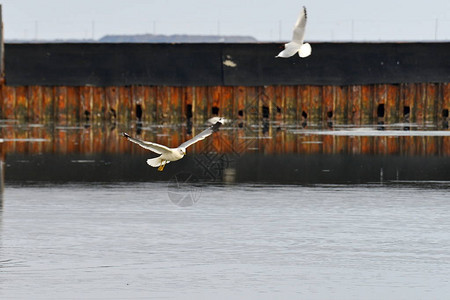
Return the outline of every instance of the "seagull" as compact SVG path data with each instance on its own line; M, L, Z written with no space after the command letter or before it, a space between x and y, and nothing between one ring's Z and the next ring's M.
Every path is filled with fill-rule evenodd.
M312 51L310 43L303 43L304 41L305 28L307 19L307 14L305 5L303 8L298 18L293 30L293 34L292 41L286 44L285 45L285 49L279 53L276 57L287 58L292 56L298 52L300 57L304 58L310 55Z
M209 119L208 119L206 123L210 125L214 124L218 122L220 122L222 125L230 122L230 120L228 119L224 119L226 118L215 116L217 117L212 117Z
M139 145L140 146L157 154L160 154L160 156L151 159L147 159L147 164L153 167L158 167L158 171L163 171L165 165L172 161L176 161L182 159L186 154L186 148L195 143L199 141L204 139L212 134L212 133L217 131L222 124L221 122L217 122L191 139L183 143L176 148L172 148L152 142L145 141L129 136L126 132L121 134L130 141Z

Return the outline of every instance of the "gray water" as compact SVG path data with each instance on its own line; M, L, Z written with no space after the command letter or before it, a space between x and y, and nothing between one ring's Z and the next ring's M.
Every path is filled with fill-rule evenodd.
M91 184L6 185L3 196L3 207L0 218L0 299L80 299L93 298L116 299L323 299L446 299L450 293L450 219L449 182L357 185L266 186L260 185L204 185L195 187L195 204L187 207L176 206L169 197L171 193L166 183Z

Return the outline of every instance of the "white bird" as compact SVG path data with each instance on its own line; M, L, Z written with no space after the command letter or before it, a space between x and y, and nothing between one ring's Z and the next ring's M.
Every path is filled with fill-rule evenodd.
M305 5L303 8L298 18L293 30L293 34L292 41L286 44L285 45L285 49L279 53L276 57L287 58L292 56L298 52L299 56L303 58L309 56L312 51L311 45L308 43L303 43L304 41L305 28L307 19L307 14Z
M158 171L163 171L165 165L172 161L176 161L182 159L186 154L186 148L195 143L206 138L214 132L217 131L222 124L220 122L216 122L216 123L200 133L193 138L183 143L176 148L170 148L166 146L151 142L141 140L130 136L126 132L121 134L130 141L139 145L140 146L157 154L160 154L160 156L151 159L147 159L147 164L153 167L158 167Z
M223 125L224 124L229 123L230 120L226 119L225 118L216 116L217 117L213 117L209 119L208 119L206 123L211 125L216 123L219 122Z

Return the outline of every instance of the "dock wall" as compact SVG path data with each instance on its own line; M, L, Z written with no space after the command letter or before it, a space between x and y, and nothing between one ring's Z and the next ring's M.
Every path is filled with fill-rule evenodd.
M184 87L166 86L117 86L103 87L81 86L2 86L0 96L0 114L3 119L13 119L25 122L57 122L61 124L70 124L82 122L90 122L99 123L104 121L125 122L134 121L158 123L163 122L182 122L190 118L194 123L203 122L216 114L229 119L253 122L264 119L291 122L331 122L339 124L360 124L410 122L421 124L428 122L443 124L449 121L450 97L450 83L405 83L400 84L351 85L347 86L315 86L305 85L283 86L188 86Z
M359 124L382 122L448 123L450 104L450 43L312 43L313 54L304 60L296 56L288 59L274 58L284 46L280 44L269 43L265 44L5 44L5 84L1 86L0 101L0 114L1 118L35 122L57 122L66 124L85 121L100 122L107 120L122 122L135 120L145 122L179 122L189 118L200 123L215 115L248 121L265 119L301 122L330 122Z

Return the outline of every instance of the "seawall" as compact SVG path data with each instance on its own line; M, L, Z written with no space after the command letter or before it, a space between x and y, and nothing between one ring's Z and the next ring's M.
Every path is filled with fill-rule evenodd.
M5 44L5 84L1 88L1 118L27 121L71 123L75 122L112 120L122 122L137 120L144 122L179 122L189 118L199 123L214 115L249 121L268 119L298 122L328 122L362 124L377 122L414 122L418 123L431 122L442 124L448 123L450 104L450 43L313 43L313 54L307 58L276 59L275 55L283 48L281 44L268 43L264 44Z

